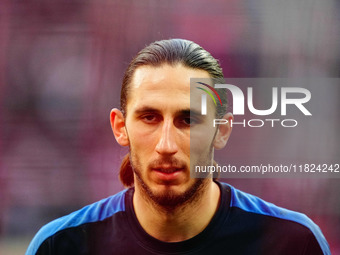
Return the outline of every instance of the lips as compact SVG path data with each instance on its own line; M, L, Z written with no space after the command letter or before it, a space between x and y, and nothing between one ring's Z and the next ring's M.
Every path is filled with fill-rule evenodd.
M158 168L153 168L153 173L154 173L157 180L167 183L176 183L179 179L180 178L184 177L182 176L184 168L172 167L156 167Z
M182 170L182 168L178 168L170 167L171 168L165 167L158 167L153 169L156 171L161 172L167 174L171 174Z

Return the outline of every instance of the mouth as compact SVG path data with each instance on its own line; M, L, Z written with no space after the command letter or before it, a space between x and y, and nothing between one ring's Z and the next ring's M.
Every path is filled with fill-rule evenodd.
M184 170L182 168L170 167L157 167L159 168L154 168L154 170L165 174L171 174L176 172Z
M183 168L173 167L156 167L158 168L153 168L153 170L159 180L170 182L168 181L174 181L179 178L179 177L184 170Z

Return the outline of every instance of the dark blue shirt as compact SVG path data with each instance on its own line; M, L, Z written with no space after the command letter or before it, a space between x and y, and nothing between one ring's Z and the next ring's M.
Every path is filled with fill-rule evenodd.
M309 255L330 254L329 246L319 227L305 215L276 206L257 197L238 190L231 186L224 183L218 183L221 190L221 201L218 209L208 226L198 235L188 240L171 243L159 241L146 233L137 220L133 207L133 200L134 189L130 188L110 197L85 207L80 210L53 221L42 228L34 238L28 248L26 255L63 255L94 254L98 255L117 254L136 254L140 255L149 254L283 254L304 254Z

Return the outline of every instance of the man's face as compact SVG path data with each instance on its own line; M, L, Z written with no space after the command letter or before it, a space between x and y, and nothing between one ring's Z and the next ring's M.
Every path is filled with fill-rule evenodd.
M215 132L213 128L207 128L212 122L213 115L209 118L196 114L190 116L190 78L209 78L209 74L205 71L186 67L180 64L173 66L165 64L159 67L145 66L140 67L136 70L132 80L127 104L125 124L130 146L130 159L136 175L135 182L136 190L139 189L156 203L165 206L175 206L186 202L194 197L211 179L196 179L190 178L190 159L193 165L211 165L213 153L213 143ZM190 132L192 139L196 137L197 144L191 145L195 147L190 155ZM199 104L196 109L191 110L200 114ZM201 98L197 94L198 102Z

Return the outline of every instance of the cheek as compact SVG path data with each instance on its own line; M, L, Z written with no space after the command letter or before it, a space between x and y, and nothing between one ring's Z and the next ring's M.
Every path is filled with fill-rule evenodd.
M194 158L197 158L207 154L209 152L212 145L212 141L209 139L201 139L190 143L190 156Z
M156 140L153 134L146 134L145 131L139 130L135 130L135 132L130 132L129 135L130 149L137 158L141 165L145 165L153 158L155 149L155 142Z
M190 137L190 155L192 160L194 160L203 156L208 154L212 146L215 133L215 129L209 128L211 129L198 130L200 129L194 130L192 131Z
M208 125L211 123L207 121L207 122L201 125L194 126L190 131L190 142L191 146L195 146L202 147L203 145L212 144L215 134L217 129L212 126L214 125Z
M127 124L127 132L129 137L130 145L130 146L135 147L142 147L147 148L154 144L156 137L155 127L150 126L146 125L141 122L137 121L129 121L128 119Z
M130 141L130 145L131 149L135 151L138 150L138 154L142 154L150 150L154 147L153 145L154 139L151 137L141 133L137 133L130 136L129 137Z

